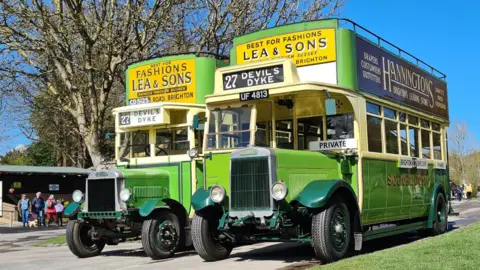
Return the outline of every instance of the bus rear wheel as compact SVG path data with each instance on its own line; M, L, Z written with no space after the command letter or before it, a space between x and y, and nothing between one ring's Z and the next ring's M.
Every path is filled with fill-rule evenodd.
M218 224L218 220L213 218L209 218L195 214L192 220L192 239L193 245L196 251L203 260L208 261L216 261L226 259L230 254L233 248L233 244L228 241L221 242L218 237L218 232L217 228Z
M182 243L182 238L183 236L179 221L176 215L169 211L162 211L150 219L143 221L141 240L142 238L142 243L145 253L151 258L155 260L163 259L172 257L179 248Z
M105 246L106 242L103 240L92 240L89 235L89 231L93 227L87 223L81 222L76 220L72 220L68 222L66 230L66 241L69 248L73 254L80 258L84 258L91 257L99 255Z
M328 263L336 261L346 256L350 249L352 236L350 214L347 206L344 201L339 198L335 198L329 203L328 207L313 216L312 221L312 245L317 259L324 263Z
M444 195L441 193L439 193L436 198L435 203L435 218L433 222L433 226L431 230L431 234L434 235L438 235L442 234L446 232L448 227L448 218L446 201Z

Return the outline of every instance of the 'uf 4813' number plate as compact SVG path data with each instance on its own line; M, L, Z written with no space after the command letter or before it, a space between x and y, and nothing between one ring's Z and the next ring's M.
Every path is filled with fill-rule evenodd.
M265 99L269 97L269 91L267 90L255 90L257 91L244 92L239 94L240 98L240 101L247 101L252 100Z

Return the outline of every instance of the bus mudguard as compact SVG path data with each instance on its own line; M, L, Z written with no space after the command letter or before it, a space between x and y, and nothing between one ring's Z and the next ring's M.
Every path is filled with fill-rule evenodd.
M80 211L81 207L81 203L79 203L72 201L65 207L64 212L64 216L68 218L72 218L73 217Z
M151 199L144 202L141 207L140 206L139 212L142 217L145 217L149 215L153 210L157 208L166 207L167 205L163 200L166 198L154 198L156 199Z
M215 205L215 203L211 200L210 195L210 187L206 190L202 188L200 188L193 194L192 199L192 206L195 211L198 211L206 207Z
M439 193L443 193L445 197L445 201L448 205L447 197L446 199L444 188L442 184L437 182L438 183L435 183L432 194L429 213L427 225L427 228L431 228L433 227L433 223L436 217L435 209L436 201L435 201L437 196Z
M356 199L355 193L348 182L343 180L338 179L334 180L319 180L313 181L307 184L303 189L292 201L298 201L302 205L309 208L320 208L324 206L329 200L334 193L340 189L346 190L349 193L353 196L351 197Z

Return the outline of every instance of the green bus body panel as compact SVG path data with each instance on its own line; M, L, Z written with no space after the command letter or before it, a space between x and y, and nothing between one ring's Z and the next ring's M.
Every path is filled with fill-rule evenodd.
M321 28L338 28L338 20L324 20L322 21L303 22L279 26L274 28L266 29L255 32L234 38L233 43L234 46L230 52L230 59L231 65L236 65L236 52L235 48L237 45L268 37L296 32L316 29Z
M346 29L336 29L336 42L337 64L337 79L338 85L344 87L352 89L358 89L357 76L356 48L355 35L353 31Z
M194 194L192 198L192 206L195 211L198 211L208 206L212 206L215 204L210 198L210 187L206 190L202 188L199 188Z
M81 205L81 203L78 203L73 201L71 202L70 202L64 210L64 215L65 217L69 217L75 214L79 209Z
M195 59L195 73L196 104L205 104L205 96L213 93L214 89L214 75L216 68L221 67L228 66L229 64L223 61L218 60L214 58L204 57L197 57L194 55L180 55L176 56L172 56L154 59L136 63L129 66L126 72L126 81L129 82L129 70L141 66L154 64L167 61L184 60ZM126 104L129 105L129 93L130 85L131 84L127 83L126 88Z
M139 208L139 212L141 216L145 217L149 215L155 208L167 206L166 205L160 198L158 199L153 199L145 201L141 207Z
M324 206L329 200L334 192L340 188L345 188L351 192L352 196L356 199L355 193L348 183L343 180L321 180L309 182L301 192L295 197L293 201L297 201L304 206L310 208L320 208Z
M440 183L445 187L447 183L447 175L445 170L434 169L430 164L428 170L397 168L397 161L391 161L372 159L363 159L363 172L364 195L362 221L363 224L372 224L395 220L408 219L420 217L428 217L432 203L432 196L434 196L434 188L436 183ZM389 177L393 180L392 176L396 177L392 184L388 185ZM421 185L418 184L419 176L424 178Z
M206 159L206 178L207 188L216 184L220 185L225 188L228 197L230 186L229 180L230 176L230 153L221 153L217 154L213 154L211 159Z
M292 200L298 196L306 187L310 182L319 180L330 181L333 179L343 179L348 183L356 196L358 191L356 172L356 165L352 166L353 175L343 175L341 172L341 163L334 158L319 152L301 151L282 149L275 149L276 157L277 175L277 179L283 181L287 186L289 191L286 200Z

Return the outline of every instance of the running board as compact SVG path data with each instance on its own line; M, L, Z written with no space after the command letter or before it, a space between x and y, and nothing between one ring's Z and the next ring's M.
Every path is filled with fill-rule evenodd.
M371 231L365 232L363 235L363 241L367 241L375 239L404 233L412 231L414 231L426 228L426 224L427 225L426 221L421 221L423 222L417 222L404 225L387 227L385 228L381 228Z

